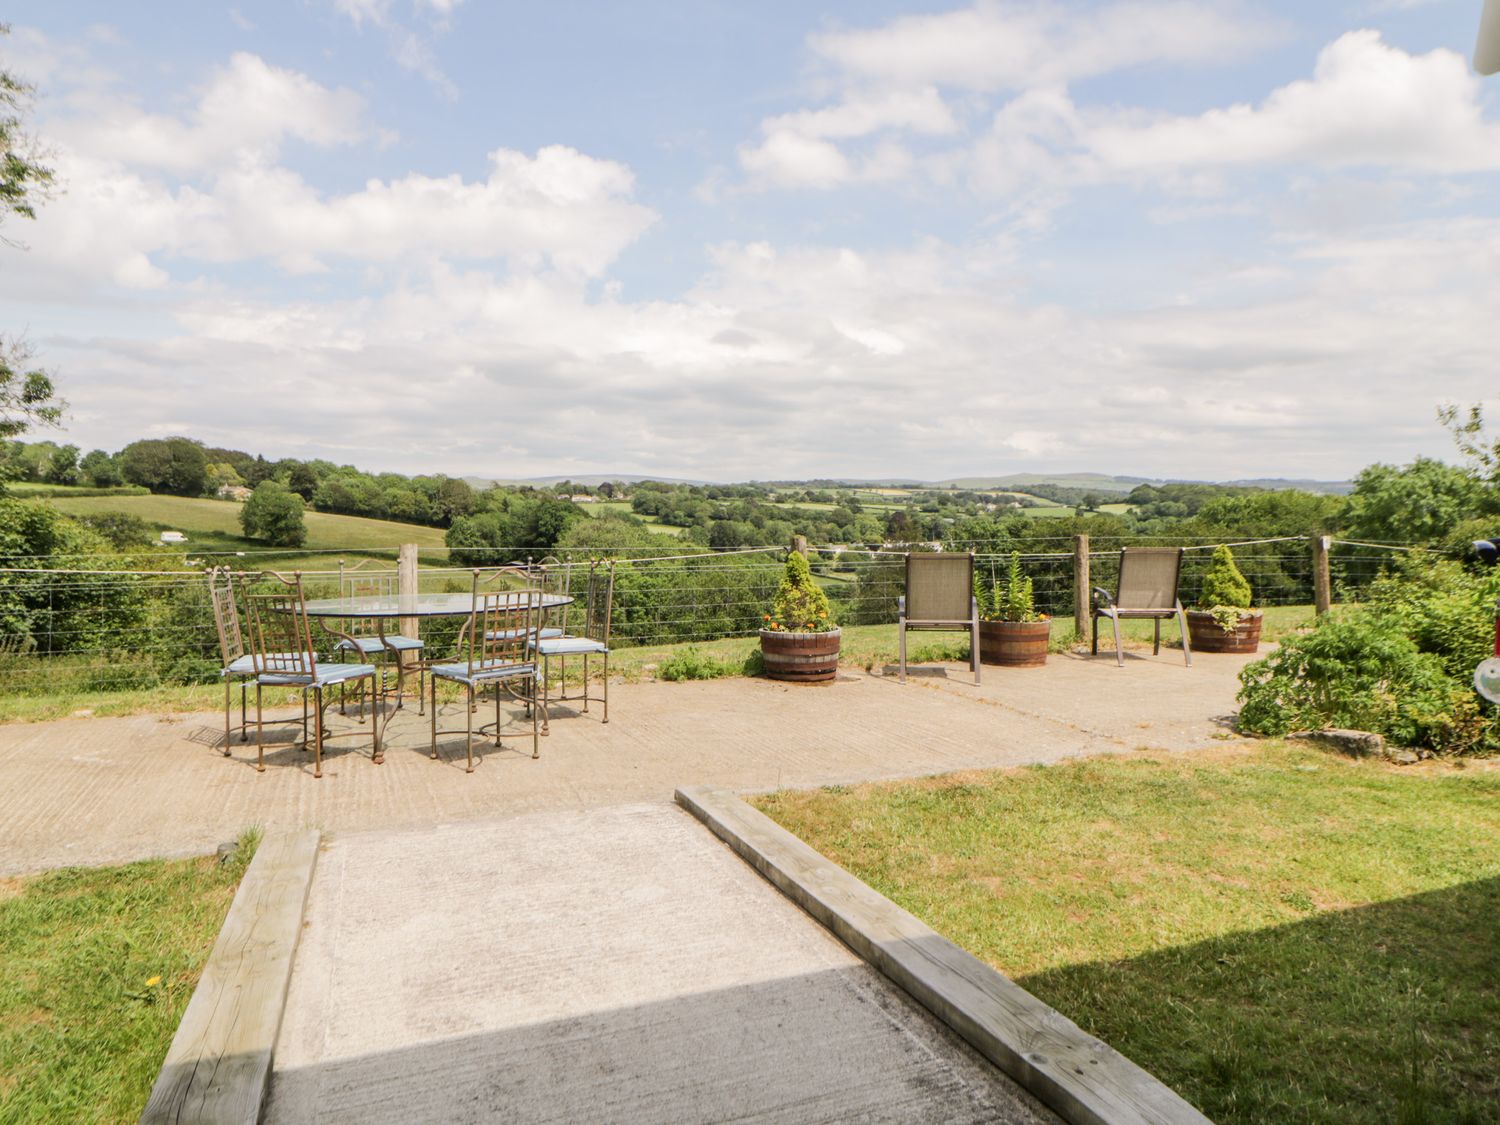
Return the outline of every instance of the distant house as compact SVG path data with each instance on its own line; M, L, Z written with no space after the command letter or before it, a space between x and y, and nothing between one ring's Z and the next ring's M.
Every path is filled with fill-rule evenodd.
M596 496L585 494L570 495L569 500L575 503L592 503L596 502Z
M223 485L217 491L217 498L245 503L253 494L253 490L243 485Z
M159 541L164 544L170 544L183 543L187 542L187 538L184 533L177 531L164 531L160 533Z

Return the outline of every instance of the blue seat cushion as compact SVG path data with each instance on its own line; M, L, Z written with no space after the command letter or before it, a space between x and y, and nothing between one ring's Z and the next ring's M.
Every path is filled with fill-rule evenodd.
M292 673L264 673L258 677L258 683L267 686L324 686L375 675L376 667L368 664L343 664L332 663L315 665L315 677Z
M393 649L400 651L411 651L423 649L424 645L421 640L398 635L386 635L383 639L377 636L363 636L353 638L353 644L348 640L339 640L335 651L357 651L364 655L384 652Z
M513 639L521 635L522 630L514 629L489 631L485 635L486 641ZM543 627L538 634L543 638L555 638L564 636L564 629L557 627Z
M229 666L222 670L221 675L226 677L233 675L247 676L255 674L255 654L245 654L235 659ZM289 661L293 658L288 654L276 654L268 659L273 660ZM303 658L311 664L313 658L310 654Z
M468 663L452 663L431 665L430 673L435 677L454 681L469 685L509 678L535 676L536 666L530 663L505 665L486 669L480 669L470 676Z
M565 637L545 638L531 643L531 647L543 656L581 654L608 654L609 648L600 641L585 637Z

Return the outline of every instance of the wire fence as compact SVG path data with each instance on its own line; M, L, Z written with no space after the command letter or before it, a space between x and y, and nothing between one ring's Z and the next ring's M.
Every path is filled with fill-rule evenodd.
M0 692L23 695L146 689L162 686L217 683L223 663L204 571L211 565L231 565L251 579L274 569L274 559L227 552L219 556L150 553L150 559L116 555L40 559L0 558ZM522 555L557 567L578 583L591 561L608 558L616 568L612 643L623 648L754 636L762 625L784 571L785 545L767 545L724 552L639 552L540 548ZM870 547L828 546L810 550L811 569L830 599L835 620L849 626L893 624L904 583L905 546L892 544ZM1312 605L1314 598L1314 561L1305 536L1233 542L1236 563L1253 586L1257 606ZM1017 552L1041 612L1064 620L1075 613L1075 559L1071 537L1028 541L1038 549ZM1335 602L1356 602L1396 558L1422 549L1411 545L1333 541L1328 564ZM299 571L309 598L335 596L351 574L394 573L391 562L377 559L371 549L318 552L319 566ZM474 568L452 564L445 549L421 548L417 576L420 593L470 591ZM944 549L975 551L977 581L993 586L1009 567L1012 543L945 542ZM1178 540L1185 552L1180 591L1185 605L1196 600L1216 542ZM1119 543L1095 539L1089 553L1090 587L1115 588L1120 546L1148 542L1137 538ZM422 625L429 654L450 652L462 621L438 619ZM495 562L512 561L518 553L511 549Z

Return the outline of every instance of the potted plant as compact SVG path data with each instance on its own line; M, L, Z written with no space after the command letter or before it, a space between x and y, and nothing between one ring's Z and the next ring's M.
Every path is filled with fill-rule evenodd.
M1254 654L1258 649L1263 619L1262 611L1251 609L1252 587L1238 568L1229 547L1220 544L1215 550L1201 588L1198 606L1186 612L1190 640L1193 650L1200 652Z
M788 556L784 575L774 599L771 613L765 615L760 640L765 674L772 679L803 683L828 683L836 678L841 633L832 620L827 596L813 580L806 557L795 549Z
M1050 619L1035 609L1033 581L1022 573L1019 553L1013 553L1004 579L995 583L987 597L977 578L975 594L980 610L980 658L983 663L1015 667L1037 667L1045 664L1050 642Z

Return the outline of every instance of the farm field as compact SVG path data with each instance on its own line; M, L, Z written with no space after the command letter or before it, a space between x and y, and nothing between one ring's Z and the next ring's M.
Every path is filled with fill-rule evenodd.
M239 522L240 505L230 501L157 495L140 496L72 496L50 497L47 501L69 515L88 515L109 512L120 512L137 517L156 530L178 530L188 536L188 550L207 551L265 550L264 545L242 537ZM393 549L403 543L415 543L423 547L443 547L443 529L381 520L309 511L304 514L308 540L302 549L309 552L347 550L358 552Z
M606 501L589 504L576 505L590 515L597 518L609 513L631 516L649 525L652 531L672 535L681 535L685 529L678 526L661 523L658 517L651 515L645 515L634 512L629 501Z

